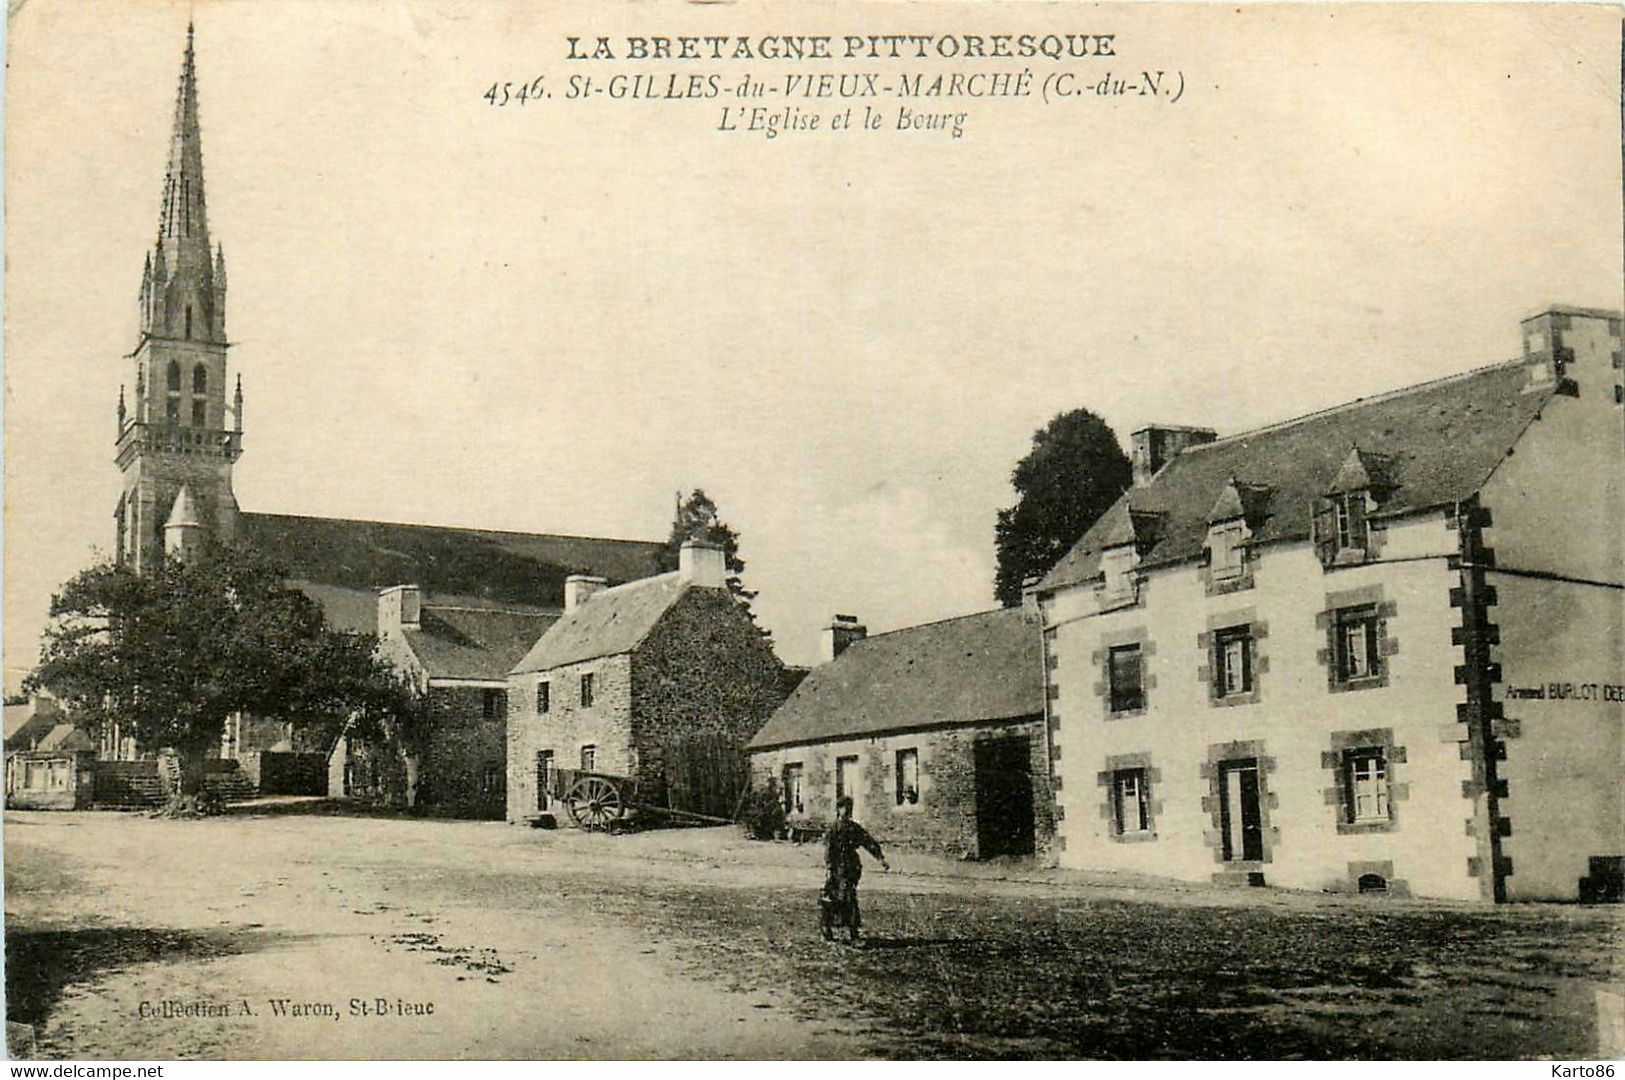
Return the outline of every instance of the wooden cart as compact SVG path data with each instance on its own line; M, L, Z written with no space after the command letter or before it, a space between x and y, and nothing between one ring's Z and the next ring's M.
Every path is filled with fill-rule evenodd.
M628 820L634 813L713 824L730 824L734 820L640 801L638 797L639 783L635 778L591 771L557 768L549 772L549 795L562 804L570 820L578 826L591 829L611 829Z

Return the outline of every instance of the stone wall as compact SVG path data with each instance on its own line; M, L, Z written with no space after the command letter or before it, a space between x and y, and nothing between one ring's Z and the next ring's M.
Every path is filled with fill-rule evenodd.
M632 776L638 764L632 736L632 684L630 655L619 655L568 665L546 672L510 677L508 688L508 718L506 736L506 818L511 822L525 821L553 808L542 805L537 789L537 754L551 751L553 768L580 769L582 747L594 747L594 772ZM584 706L581 701L581 678L591 674L593 686L592 705ZM537 711L537 685L550 683L548 712Z
M688 588L633 655L632 710L642 798L647 801L720 816L731 816L746 781L747 767L743 747L785 699L783 666L741 605L723 588Z
M1027 742L1034 820L1035 855L1044 856L1052 845L1054 826L1041 719L892 733L863 738L775 748L751 754L752 786L781 785L786 765L802 767L802 805L786 808L790 827L820 829L833 820L836 795L836 760L854 756L858 763L854 815L881 843L965 858L983 858L979 840L976 744L998 739L1021 739ZM911 750L917 753L919 786L917 801L897 797L897 755Z
M430 727L419 776L416 810L429 815L500 820L503 815L506 781L506 690L493 690L501 697L491 717L486 719L484 702L488 688L473 686L430 686L426 703Z

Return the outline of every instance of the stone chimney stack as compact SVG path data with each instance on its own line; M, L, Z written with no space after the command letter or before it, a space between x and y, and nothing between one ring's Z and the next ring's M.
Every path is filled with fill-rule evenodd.
M1522 320L1523 356L1530 374L1529 390L1555 387L1562 393L1579 396L1582 381L1589 391L1618 405L1625 396L1621 389L1621 312L1564 306L1555 306Z
M569 614L585 603L595 594L608 588L607 578L598 576L575 574L566 577L564 588L564 614Z
M824 629L821 636L821 661L827 663L834 660L853 644L865 638L867 634L866 626L859 622L856 616L837 614Z
M1133 472L1133 486L1138 488L1147 486L1158 471L1169 461L1189 447L1212 442L1218 437L1213 429L1162 425L1153 425L1134 431L1131 437L1131 460Z
M679 573L681 580L696 587L721 588L726 587L726 562L723 547L708 540L690 539L683 543L680 550Z
M379 592L378 627L380 632L421 628L421 590L418 585L409 584L384 588Z

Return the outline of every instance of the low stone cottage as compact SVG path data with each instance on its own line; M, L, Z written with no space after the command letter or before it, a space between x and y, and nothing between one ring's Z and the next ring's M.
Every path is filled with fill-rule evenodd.
M74 724L64 721L55 725L29 748L17 750L6 755L5 803L8 808L73 810L89 807L93 794L93 771L96 742Z
M781 794L791 828L817 828L831 822L838 797L853 797L856 816L880 841L970 858L1031 854L1046 849L1053 832L1043 711L1043 662L1038 631L1019 608L979 613L869 637L854 617L838 616L825 632L824 663L814 669L749 744L753 785L774 785Z
M727 589L723 550L705 541L690 541L682 547L679 570L610 588L600 579L578 575L567 581L565 613L508 674L507 820L571 822L559 801L558 769L568 769L636 780L639 803L731 817L746 782L744 744L784 699L784 668L746 609Z

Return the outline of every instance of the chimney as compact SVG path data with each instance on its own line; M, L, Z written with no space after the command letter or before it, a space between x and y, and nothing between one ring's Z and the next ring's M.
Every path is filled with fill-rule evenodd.
M608 583L605 577L577 574L572 574L566 578L564 586L564 614L569 614L585 603L595 594L608 588Z
M1133 486L1138 488L1147 486L1158 471L1169 461L1189 447L1212 442L1218 437L1213 429L1162 425L1153 425L1134 431L1131 436L1131 458L1133 473Z
M378 628L380 633L405 629L418 629L421 624L421 591L418 585L410 584L384 588L379 592L378 613Z
M1596 388L1600 398L1611 395L1613 405L1621 402L1619 364L1621 333L1621 312L1564 306L1555 306L1522 320L1523 357L1530 375L1526 391L1556 387L1559 393L1579 396L1581 382Z
M680 550L679 573L681 580L696 587L723 588L726 584L725 554L722 546L704 539L689 539L683 543Z
M856 616L837 614L823 630L821 638L821 661L827 663L837 658L853 644L865 638L867 634L866 627L858 620Z

